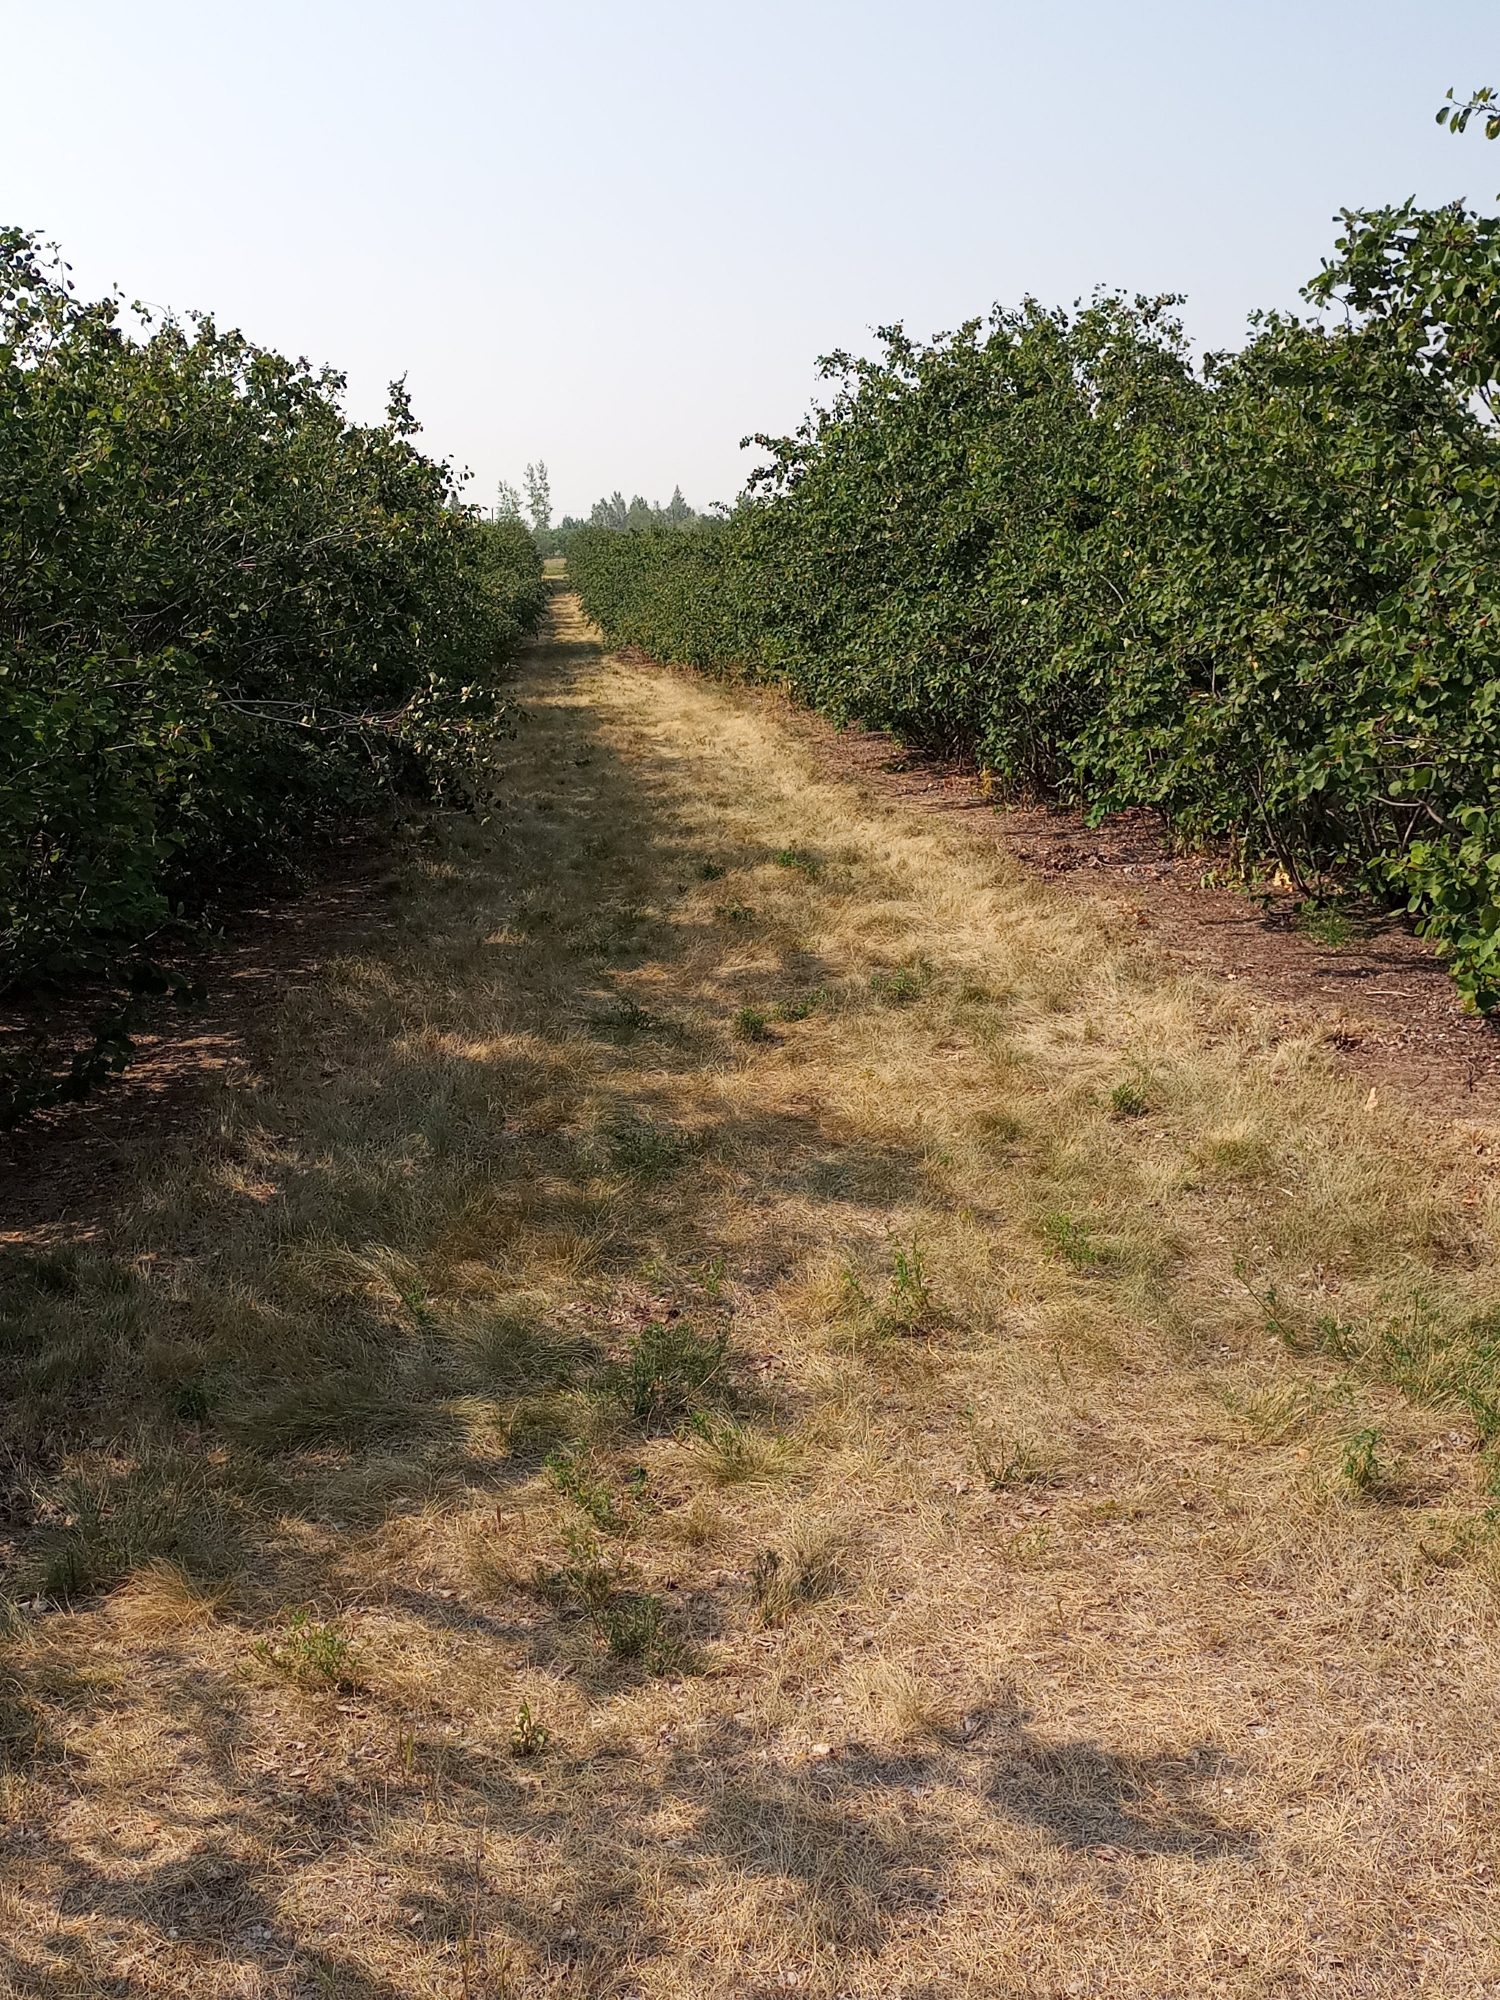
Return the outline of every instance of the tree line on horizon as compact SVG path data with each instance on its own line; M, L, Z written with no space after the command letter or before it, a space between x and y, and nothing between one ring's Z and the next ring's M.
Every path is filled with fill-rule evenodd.
M554 527L549 474L545 460L526 464L521 488L503 479L498 483L495 504L488 517L493 520L525 523L542 555L565 553L570 537L587 527L617 531L685 529L700 525L715 517L698 511L688 503L678 483L666 504L648 502L640 493L627 500L619 489L595 502L587 516L565 515Z

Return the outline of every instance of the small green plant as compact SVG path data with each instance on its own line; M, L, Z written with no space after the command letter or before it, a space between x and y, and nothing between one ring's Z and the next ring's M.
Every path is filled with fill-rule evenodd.
M1060 1212L1048 1215L1042 1220L1041 1233L1044 1239L1057 1254L1077 1269L1090 1270L1098 1268L1104 1260L1087 1227L1072 1216Z
M636 1506L646 1490L647 1476L644 1467L636 1467L629 1477L624 1495L615 1490L592 1455L576 1444L568 1444L551 1453L545 1462L546 1471L559 1492L573 1502L600 1530L613 1533L625 1532L632 1524Z
M1295 921L1298 930L1314 941L1328 948L1339 948L1350 942L1356 935L1356 926L1349 916L1342 911L1312 902L1305 902L1298 908Z
M816 879L821 873L821 863L807 850L796 847L787 847L777 852L774 858L777 865L785 869L799 871L811 879Z
M739 1009L734 1017L734 1032L739 1039L752 1042L764 1042L769 1039L767 1019L764 1013L750 1006L746 1006Z
M534 937L551 928L556 921L557 913L553 907L535 898L533 894L529 893L518 904L512 914L513 927L523 936ZM536 801L537 804L545 806L545 801Z
M528 1702L523 1701L513 1724L510 1741L512 1754L518 1758L532 1758L544 1751L551 1739L551 1732L533 1713Z
M931 968L921 961L888 969L878 970L870 976L870 990L882 1004L895 1007L912 1004L926 992L932 983L933 975Z
M210 1397L207 1389L201 1381L191 1379L177 1382L170 1391L170 1404L174 1415L183 1421L191 1423L200 1423L209 1415Z
M786 1450L782 1440L759 1431L733 1417L712 1416L700 1410L690 1420L695 1442L695 1454L717 1485L766 1483L780 1476L786 1468Z
M1340 1482L1345 1491L1355 1498L1375 1497L1389 1486L1389 1474L1381 1456L1382 1434L1376 1427L1366 1427L1355 1432L1344 1442L1340 1467Z
M826 989L820 988L802 994L796 995L777 1003L774 1012L778 1020L790 1023L806 1020L829 1003Z
M1114 1087L1110 1097L1111 1116L1118 1121L1142 1117L1149 1111L1150 1105L1146 1094L1140 1083L1124 1079Z
M291 1615L279 1638L266 1637L256 1642L254 1652L262 1662L304 1688L352 1691L361 1685L350 1644L333 1626L314 1620L308 1612L298 1610Z
M715 905L715 914L721 921L736 925L744 925L753 921L754 913L748 906L741 903Z
M655 1594L638 1592L618 1592L604 1609L596 1624L611 1654L616 1658L639 1661L651 1674L663 1675L682 1670L687 1651L671 1628L664 1602Z
M976 1427L971 1430L971 1465L989 1490L997 1492L1032 1485L1049 1485L1056 1479L1056 1467L1051 1455L1033 1440L1017 1436L1008 1439L984 1434Z
M841 1316L852 1335L876 1341L930 1337L950 1325L951 1317L929 1281L921 1248L915 1240L908 1246L896 1245L892 1254L892 1266L884 1300L873 1297L853 1264L845 1266L840 1276Z
M723 865L709 859L705 859L698 865L697 872L698 878L705 881L712 881L722 878L726 871Z
M606 1133L607 1155L611 1166L633 1178L645 1181L662 1178L681 1164L687 1148L677 1134L644 1118L631 1116L620 1119Z
M655 1675L680 1670L686 1659L686 1650L672 1629L661 1599L635 1588L635 1573L628 1565L606 1562L593 1535L586 1529L569 1530L564 1539L569 1560L557 1570L543 1574L540 1580L549 1597L564 1607L575 1609L587 1616L600 1640L614 1657L638 1661Z
M921 1249L915 1238L909 1247L897 1246L893 1252L892 1269L885 1314L901 1331L921 1331L929 1328L947 1317L938 1303L928 1278Z
M657 1024L650 1012L629 996L622 996L601 1016L595 1017L597 1026L607 1033L628 1036L653 1029Z
M723 1388L728 1335L723 1329L702 1333L686 1319L648 1324L633 1337L625 1355L607 1377L608 1389L635 1420L651 1431L669 1430L693 1414L712 1390Z

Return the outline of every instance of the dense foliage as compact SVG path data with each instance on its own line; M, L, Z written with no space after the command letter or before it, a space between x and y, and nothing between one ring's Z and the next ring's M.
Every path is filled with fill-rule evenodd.
M542 590L537 552L519 523L479 523L450 505L450 468L419 453L405 390L395 385L386 424L355 426L341 411L342 378L260 348L206 318L150 324L132 338L117 301L83 302L32 237L0 231L0 991L83 972L111 973L226 879L263 876L395 790L459 802L483 789L487 742L506 717L494 671L541 615Z
M922 346L889 327L873 360L834 354L822 364L833 393L792 438L759 438L770 459L730 521L669 534L579 534L568 560L587 607L614 640L695 664L775 680L835 717L890 727L921 746L971 754L1004 785L1075 799L1093 812L1147 805L1187 838L1230 838L1248 865L1278 865L1310 895L1357 883L1405 903L1448 954L1464 992L1482 1007L1500 1000L1500 449L1491 402L1500 374L1500 221L1457 206L1347 214L1335 254L1309 289L1317 317L1261 316L1242 352L1194 367L1172 301L1103 296L1070 314L1027 303Z

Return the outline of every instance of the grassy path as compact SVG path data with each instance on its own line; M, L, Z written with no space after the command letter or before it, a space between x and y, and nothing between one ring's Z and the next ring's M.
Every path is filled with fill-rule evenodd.
M227 1084L211 1120L153 1164L100 1244L4 1267L0 1518L15 1603L0 1633L0 1992L31 1996L613 1996L963 1996L1500 1993L1495 1927L1496 1563L1484 1442L1496 1427L1495 1194L1487 1156L1422 1134L1329 1076L1315 1041L1279 1041L1252 1009L1169 976L1079 907L1022 878L957 827L825 778L772 702L600 656L567 598L529 669L503 820L454 830L405 869L380 947L330 964L256 1075Z

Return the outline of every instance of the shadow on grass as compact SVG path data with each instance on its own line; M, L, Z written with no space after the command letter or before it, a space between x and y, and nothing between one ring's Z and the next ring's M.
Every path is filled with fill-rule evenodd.
M646 1668L588 1648L579 1616L520 1587L486 1605L414 1571L372 1576L357 1536L439 1509L493 1511L537 1471L541 1450L516 1448L523 1406L599 1393L626 1334L582 1310L650 1264L680 1269L733 1255L732 1222L745 1204L807 1194L878 1223L920 1191L924 1164L915 1148L830 1138L812 1105L683 1126L685 1091L713 1108L735 1009L837 984L838 970L762 923L735 877L777 863L762 844L699 853L659 802L682 782L666 752L620 756L558 681L596 649L580 642L538 656L503 835L463 825L416 859L406 901L416 928L391 927L308 994L268 1078L227 1097L97 1243L0 1265L0 1582L24 1599L0 1682L0 1773L23 1786L8 1838L38 1923L0 1938L0 1987L32 2000L99 1994L281 1992L385 2000L417 1990L421 1952L518 1953L524 1976L571 1965L586 1985L660 1951L651 1884L659 1870L686 1890L705 1865L782 1884L840 1950L879 1954L899 1923L940 1896L958 1863L944 1815L893 1815L892 1800L941 1777L980 1788L996 1827L1030 1827L1058 1845L1200 1861L1249 1851L1195 1801L1212 1755L1134 1760L1091 1744L1043 1745L1010 1717L985 1751L886 1760L852 1749L812 1773L774 1765L732 1724L654 1759L547 1752L545 1786L446 1735L396 1693L318 1694L298 1726L318 1751L358 1721L379 1761L291 1781L250 1731L256 1684L168 1644L105 1687L86 1670L98 1622L64 1659L75 1617L154 1564L175 1563L192 1590L233 1584L248 1660L257 1624L296 1604L328 1617L363 1598L429 1632L492 1648L498 1667L568 1671L596 1695L639 1687ZM202 1776L203 1788L158 1786L156 1853L127 1855L88 1801L89 1760L71 1748L79 1720L153 1711ZM319 1856L331 1929L342 1923L342 1875L368 1874L374 1825L423 1858L376 1907L389 1973L287 1911L287 1880ZM650 953L662 987L717 924L727 948L674 1020L659 1017L618 970ZM681 1591L668 1609L690 1643L707 1647L742 1613L724 1582ZM564 1889L484 1863L487 1829L553 1853ZM785 1266L826 1247L827 1217L811 1201L774 1245ZM753 931L774 972L739 970L728 944ZM725 917L693 901L706 859L721 872ZM650 1826L666 1806L684 1831L664 1862ZM428 1832L439 1809L463 1840L435 1847Z

